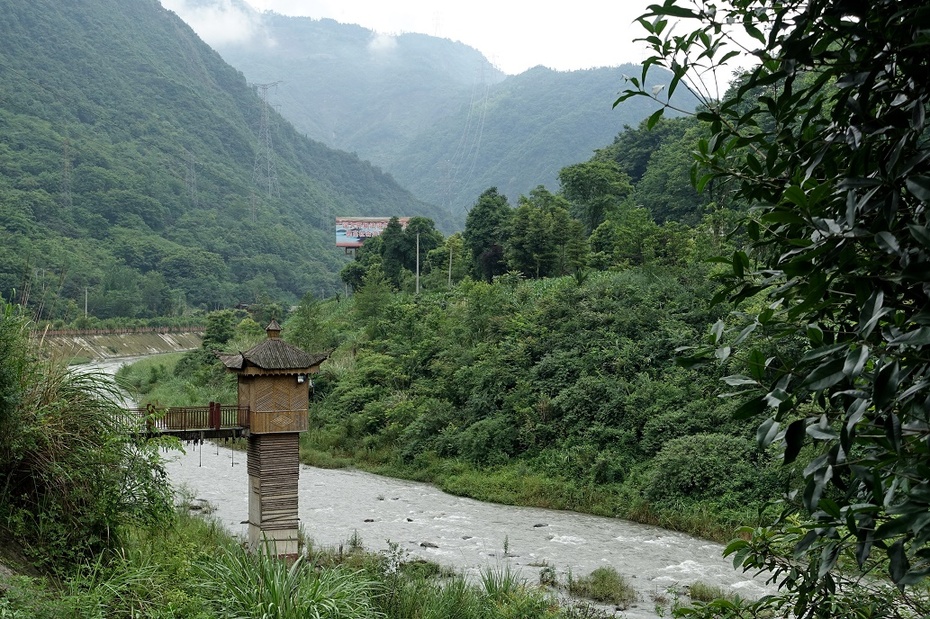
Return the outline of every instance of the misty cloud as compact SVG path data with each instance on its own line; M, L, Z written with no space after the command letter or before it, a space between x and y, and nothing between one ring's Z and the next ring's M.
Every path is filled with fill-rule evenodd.
M232 44L262 43L274 46L274 42L268 35L263 26L261 15L243 2L236 0L213 0L205 2L201 0L160 0L165 9L175 11L207 44L218 46Z
M381 33L374 33L374 34L368 44L369 51L376 53L386 53L394 50L398 45L396 37Z

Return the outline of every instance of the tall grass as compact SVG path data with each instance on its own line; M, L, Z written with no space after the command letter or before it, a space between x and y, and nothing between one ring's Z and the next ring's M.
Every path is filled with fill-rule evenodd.
M0 525L18 537L32 557L47 568L64 569L84 561L116 543L123 525L134 523L161 523L172 514L170 490L155 447L134 441L119 409L120 395L112 381L102 374L70 371L64 363L42 358L34 352L26 331L26 322L9 308L0 308L0 359L4 361L0 379Z
M157 568L143 558L134 560L121 553L110 556L102 553L75 573L66 583L66 592L61 605L72 610L75 617L131 618L151 614L158 605L158 598L151 594L158 586Z
M223 551L217 558L199 564L207 598L216 609L238 617L248 617L258 619L299 619L329 617L350 619L378 617L371 600L375 584L358 573L340 568L317 571L312 570L302 556L288 566L286 562L265 554L250 555L239 546Z

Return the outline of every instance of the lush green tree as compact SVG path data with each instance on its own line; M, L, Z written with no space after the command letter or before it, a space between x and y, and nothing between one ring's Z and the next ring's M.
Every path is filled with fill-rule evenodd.
M395 288L400 288L401 272L407 266L408 246L408 240L400 223L399 218L395 216L390 219L387 225L380 235L381 267L385 276Z
M680 137L666 139L652 153L642 177L636 185L635 202L647 208L658 223L673 220L693 225L700 221L702 214L702 206L708 199L708 193L700 194L696 191L691 181L691 172L694 162L693 153L700 138L704 137L705 129L701 124L692 123Z
M654 152L664 144L678 142L688 128L697 124L693 117L683 116L678 118L662 118L653 126L649 127L649 119L645 119L636 127L625 126L623 131L617 135L612 144L598 152L599 156L611 158L617 162L621 170L629 176L632 183L637 184L646 172L650 160Z
M424 217L411 217L404 231L408 249L405 265L410 272L416 273L418 261L421 275L425 273L429 266L425 259L429 252L443 244L443 236L435 227L434 220ZM416 255L419 250L419 256Z
M522 195L519 202L510 220L505 252L509 268L521 272L526 276L538 278L547 276L550 272L556 256L554 242L552 235L552 221L551 212L543 205L536 203Z
M412 290L414 278L419 264L420 273L425 274L431 266L426 260L426 256L443 242L442 234L436 229L433 220L425 217L411 217L406 226L401 225L399 218L392 217L385 229L380 235L366 240L362 247L357 250L356 259L344 267L340 274L341 279L356 291L362 286L365 274L377 265L393 288L400 290Z
M599 226L613 209L617 207L630 193L632 189L629 179L616 162L609 159L595 158L588 161L562 168L558 174L562 193L572 204L572 215L584 223L587 235Z
M552 194L543 187L538 187L531 192L529 197L521 196L519 206L513 211L504 248L509 268L521 272L524 276L536 278L565 275L573 272L584 265L586 260L586 249L583 226L569 215L570 204L564 197Z
M202 347L208 350L219 349L231 339L235 332L235 328L234 313L230 310L222 310L209 313L207 317L207 327L202 342Z
M342 281L350 287L353 291L357 291L362 285L366 270L365 266L357 260L354 260L346 264L340 272L340 277Z
M324 323L319 314L319 303L311 293L306 293L297 307L290 315L285 325L284 335L289 342L307 351L316 352L332 349L336 344L334 331L330 326Z
M458 283L472 274L472 256L466 247L461 233L456 233L446 238L441 246L430 251L426 256L427 268L423 285L429 289L442 289L450 287L454 283Z
M724 295L737 302L750 299L749 321L731 343L720 325L713 331L719 357L727 357L731 345L743 344L746 370L727 381L751 393L739 414L762 419L757 433L762 446L783 442L785 462L804 458L803 485L779 521L728 548L746 569L770 569L791 598L766 602L801 616L835 616L843 577L837 567L869 573L881 565L899 588L920 584L930 572L930 471L927 467L930 394L930 277L930 227L926 216L930 197L930 157L926 113L930 104L928 10L923 0L776 2L756 0L710 4L670 2L653 6L640 20L654 53L644 67L667 66L677 73L667 92L684 83L699 87L693 76L735 54L730 28L742 30L739 42L753 41L757 63L720 102L708 97L698 118L707 122L711 136L698 144L699 164L709 172L696 179L699 189L715 178L733 181L737 196L755 209L746 224L753 251L731 255L732 279ZM770 356L749 344L752 330L772 338L785 352ZM926 615L925 601L918 595L900 597L894 604L904 612ZM692 31L670 33L672 19L694 20ZM622 96L655 96L634 79L631 89Z
M495 186L484 191L467 215L463 238L472 255L476 275L488 281L506 271L506 265L503 249L507 228L512 212L506 196L499 194Z
M380 265L375 264L367 271L361 288L355 293L355 309L359 316L365 319L372 319L378 317L390 300L392 290L390 282L383 272Z
M623 207L615 216L604 222L595 229L590 238L592 257L592 265L596 268L603 269L643 265L652 261L654 257L654 249L653 240L657 233L658 228L647 209L640 207Z

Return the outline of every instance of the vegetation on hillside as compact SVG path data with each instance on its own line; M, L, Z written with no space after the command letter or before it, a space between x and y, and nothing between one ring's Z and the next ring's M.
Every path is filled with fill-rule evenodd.
M423 199L441 205L463 215L476 195L492 185L512 201L540 186L556 186L560 169L587 157L615 135L624 125L635 125L659 108L636 101L613 109L608 105L624 75L638 72L640 67L628 64L617 67L565 72L536 67L493 86L464 103L448 117L412 137L401 154L385 166L399 182ZM692 110L697 102L686 93L680 93L676 102L682 109ZM657 85L672 77L656 75L653 83Z
M345 259L331 242L335 215L374 215L389 212L436 215L384 174L350 154L334 151L301 136L273 110L268 111L274 177L269 177L261 131L262 101L239 72L226 64L179 19L154 0L79 2L3 0L0 34L0 168L0 296L29 307L37 317L71 321L87 310L97 318L176 315L190 308L213 309L260 301L296 301L308 290L330 295L339 288L337 274Z
M121 423L115 387L97 375L71 372L34 356L29 344L26 320L15 306L3 305L0 318L0 530L0 615L6 619L37 619L118 617L207 619L233 616L242 617L296 619L310 616L410 618L454 615L467 618L544 617L553 619L608 616L582 601L560 602L555 592L568 585L547 578L544 588L524 581L511 571L486 569L477 583L439 566L410 558L392 542L381 552L365 552L358 537L346 541L346 550L317 548L308 540L300 558L292 564L264 555L251 555L215 522L192 516L183 500L176 510L158 454L159 443L131 438L130 429ZM229 312L211 316L207 339L217 346L235 335ZM610 594L601 587L597 596Z
M467 280L450 291L417 297L396 294L367 300L367 284L350 302L314 304L316 341L335 340L343 343L315 380L312 428L304 443L308 459L322 465L341 458L382 471L433 481L452 491L491 500L620 515L728 540L735 526L755 521L759 508L784 485L786 473L754 445L752 430L732 418L736 403L718 398L727 369L699 372L675 366L676 349L696 342L724 310L707 310L712 291L706 268L652 266L586 276L526 280L514 273L497 277L493 283ZM287 322L286 337L307 337L306 326Z
M231 11L252 21L252 36L217 41L214 46L224 59L254 82L285 81L275 90L274 99L281 104L281 113L303 133L334 148L356 153L382 167L388 166L413 136L447 116L506 77L478 52L462 43L418 33L403 33L392 36L377 33L357 25L339 23L334 20L289 16L269 12L258 14L240 3L210 3L217 11Z

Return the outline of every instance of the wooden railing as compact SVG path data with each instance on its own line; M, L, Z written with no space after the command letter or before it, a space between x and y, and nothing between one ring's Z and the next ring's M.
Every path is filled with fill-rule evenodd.
M126 409L129 425L141 432L169 434L182 432L235 430L248 429L250 425L249 408L235 405L223 405L211 402L208 406L159 408L151 405L146 408Z

